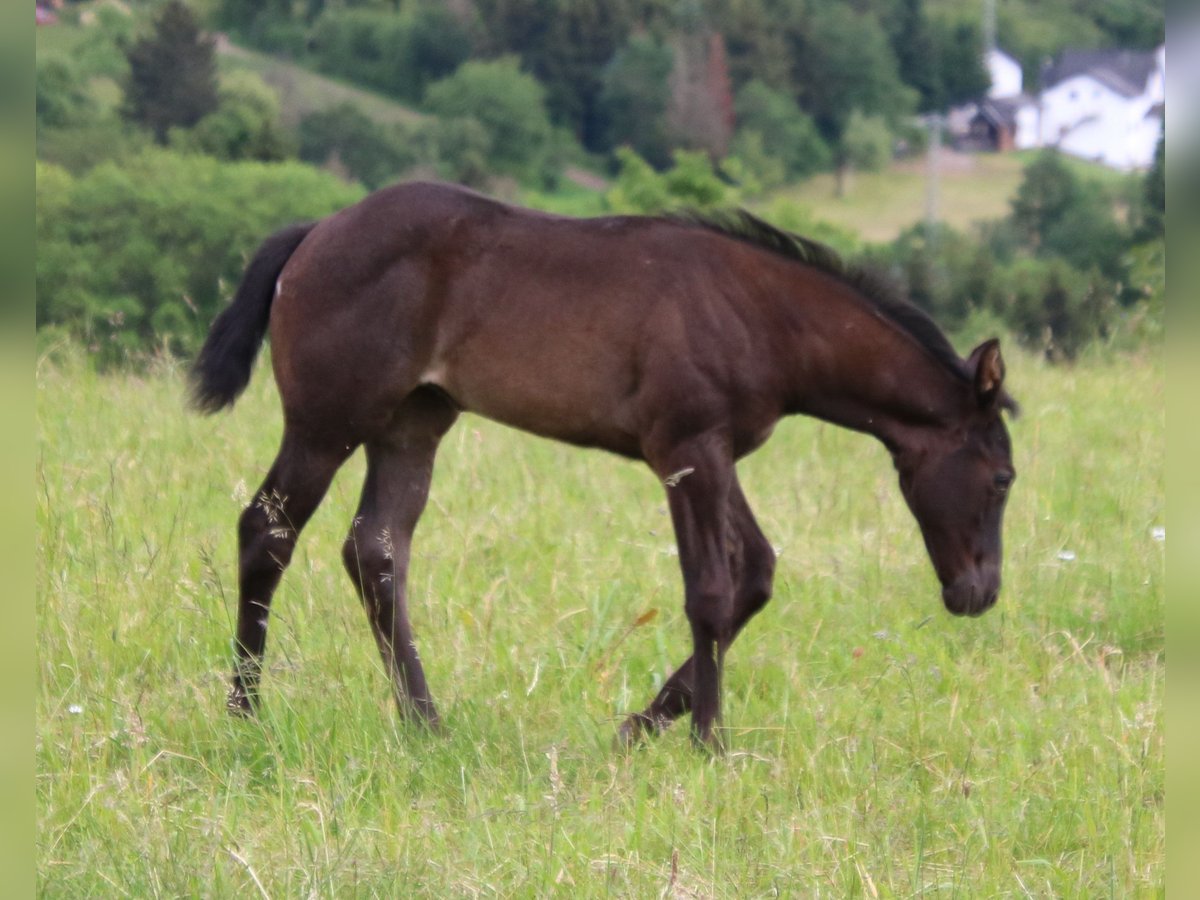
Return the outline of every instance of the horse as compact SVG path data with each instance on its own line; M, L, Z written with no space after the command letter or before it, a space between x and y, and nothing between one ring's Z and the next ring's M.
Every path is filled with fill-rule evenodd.
M318 222L289 226L267 238L247 265L232 302L217 316L189 374L193 407L208 414L232 405L247 383L266 333L284 420L281 447L263 483L238 519L239 591L234 670L227 705L234 714L256 714L270 602L301 532L346 458L363 446L367 468L361 499L343 548L343 562L369 618L401 714L438 730L441 722L415 645L406 589L412 534L426 504L438 445L463 410L548 438L645 462L664 486L678 549L693 654L668 678L648 707L625 718L618 734L626 743L660 732L689 710L694 741L720 751L721 680L725 654L735 637L771 597L776 558L738 482L734 463L763 444L783 415L802 414L875 436L892 456L904 499L916 519L950 614L979 616L995 603L1000 586L1002 516L1015 473L1003 411L1015 413L998 339L984 341L963 359L929 317L871 271L848 265L829 247L779 229L744 211L577 219L526 210L444 183L407 183L385 188Z

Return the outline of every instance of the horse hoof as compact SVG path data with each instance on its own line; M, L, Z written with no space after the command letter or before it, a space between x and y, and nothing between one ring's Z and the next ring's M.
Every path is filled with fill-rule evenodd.
M641 713L636 713L627 717L621 725L614 740L615 747L619 750L628 750L643 743L647 739L661 734L669 724L668 720L656 719Z
M692 744L699 751L715 758L725 757L726 753L724 742L720 736L717 728L712 728L705 734L700 734L694 730L691 732Z
M226 702L226 710L232 717L247 719L255 717L256 711L248 696L242 691L235 688L229 692Z

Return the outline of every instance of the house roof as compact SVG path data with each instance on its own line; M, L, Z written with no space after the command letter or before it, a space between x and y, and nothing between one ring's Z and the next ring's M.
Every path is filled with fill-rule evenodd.
M1065 50L1059 58L1042 71L1042 84L1044 89L1048 89L1070 78L1082 75L1091 77L1126 97L1133 97L1144 93L1147 81L1158 63L1154 51L1137 51L1118 49L1104 50Z
M1028 95L1022 94L1014 97L998 98L988 98L980 103L977 114L994 125L1015 128L1019 110L1025 107L1034 105L1036 101Z

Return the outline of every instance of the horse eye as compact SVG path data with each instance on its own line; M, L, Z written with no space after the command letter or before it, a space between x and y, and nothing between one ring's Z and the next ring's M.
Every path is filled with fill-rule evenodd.
M995 489L1000 493L1006 493L1013 481L1014 477L1011 473L1004 472L996 474L993 481Z

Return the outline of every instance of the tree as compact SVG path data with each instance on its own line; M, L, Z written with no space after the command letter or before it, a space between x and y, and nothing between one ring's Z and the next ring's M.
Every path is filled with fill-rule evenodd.
M345 103L310 113L302 118L299 125L299 158L315 165L341 166L349 175L369 188L377 188L395 176L401 167L396 146L384 128L375 122L353 104Z
M606 133L608 146L628 145L653 166L660 169L670 163L670 148L666 128L666 112L669 100L668 80L673 66L673 54L670 48L648 36L635 36L618 51L603 72L601 98L607 125Z
M275 92L259 76L243 71L230 75L219 89L220 102L217 109L203 118L189 131L172 131L172 142L186 148L193 148L225 160L246 160L275 161L284 159L293 154L292 141L281 124L279 103Z
M36 68L36 120L38 127L65 127L86 121L96 115L96 103L87 91L85 80L77 68L63 61L52 59L47 62L38 62Z
M150 129L159 143L166 143L171 127L191 127L217 108L218 98L213 39L201 33L197 22L189 7L180 0L169 0L155 20L152 32L134 43L127 53L130 70L122 113L126 118Z
M595 150L604 148L606 123L601 108L604 68L629 34L634 21L630 4L608 0L477 0L476 4L484 27L484 51L495 55L517 53L525 67L545 86L547 109L553 121L569 128L585 147Z
M853 110L844 128L838 151L838 171L837 192L840 197L848 191L850 170L877 171L885 167L892 157L893 136L882 116L862 114L859 110Z
M894 126L915 108L917 93L901 81L895 57L881 26L872 15L855 12L850 6L835 5L810 15L794 36L795 77L800 105L813 116L827 141L835 145L839 143L853 109L868 115L882 115Z
M546 110L544 89L533 77L522 72L515 57L504 57L495 60L466 62L451 76L433 84L427 89L424 107L438 117L475 119L487 132L491 139L490 164L494 172L532 181L544 179L550 174L546 169L552 138L552 130Z
M724 41L719 33L701 29L677 33L672 41L674 48L673 66L669 80L670 96L667 112L667 120L674 144L707 150L715 159L727 154L734 123L733 98L727 66Z
M905 83L916 89L919 95L918 112L941 111L945 105L943 71L939 54L941 47L935 40L928 20L924 12L922 0L901 0L898 6L898 24L891 38L891 44L897 60L899 74Z
M1165 198L1165 131L1158 141L1152 166L1145 176L1142 187L1142 210L1139 237L1143 240L1164 236L1165 230L1166 203Z
M937 19L933 25L934 51L938 60L941 88L940 105L929 109L936 111L978 99L986 94L991 84L991 78L984 61L983 39L979 26L973 22L961 22L954 24Z
M830 149L821 136L812 118L802 111L791 97L756 79L745 84L736 96L735 107L739 135L735 139L735 152L741 157L748 146L753 147L754 139L742 136L748 134L757 134L761 150L782 163L786 178L800 178L828 168L832 161Z
M390 11L354 8L326 10L312 28L310 44L320 69L372 87L405 101L418 102L430 83L450 75L471 53L470 39L465 29L444 9L423 5L410 14L400 15Z
M1127 243L1125 232L1114 218L1111 201L1100 187L1080 180L1056 151L1047 149L1026 167L1024 178L1012 202L1012 221L1024 244L1038 256L1059 257L1084 273L1095 268L1109 278L1120 278L1123 267L1123 251Z

